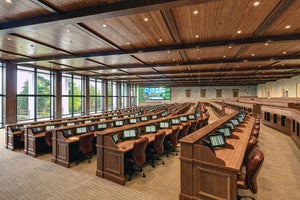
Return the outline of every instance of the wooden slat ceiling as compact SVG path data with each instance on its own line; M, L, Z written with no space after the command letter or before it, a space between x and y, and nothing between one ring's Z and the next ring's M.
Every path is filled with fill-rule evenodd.
M22 1L12 0L8 1L4 0L0 2L0 60L9 61L25 66L31 66L98 78L141 85L154 86L208 86L255 85L299 75L300 57L300 1L292 0L274 0L270 1L256 0L245 1L235 0L157 0L145 1L133 0L129 1L115 0L47 0L43 1L33 0Z

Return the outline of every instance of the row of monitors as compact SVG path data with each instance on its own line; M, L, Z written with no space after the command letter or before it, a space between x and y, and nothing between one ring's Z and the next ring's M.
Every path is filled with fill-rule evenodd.
M208 135L208 141L203 141L212 148L225 146L226 144L226 137L231 137L232 133L235 128L235 126L239 126L240 124L244 122L245 118L245 114L243 113L239 113L235 118L231 119L228 121L221 127L217 129L216 130L214 134L212 134Z

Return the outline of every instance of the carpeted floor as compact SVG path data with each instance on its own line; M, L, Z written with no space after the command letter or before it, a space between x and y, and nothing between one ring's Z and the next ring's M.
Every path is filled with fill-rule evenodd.
M51 163L51 156L47 154L34 158L24 155L22 151L17 151L13 152L4 148L4 128L0 132L0 199L7 200L5 199L17 200L22 199L26 200L45 199L78 199L83 200L87 199L140 200L176 200L180 191L180 164L179 157L173 155L168 158L164 158L166 165L159 164L154 169L150 165L145 168L146 178L139 176L134 177L132 181L127 182L125 186L121 186L101 178L95 176L96 166L96 157L93 158L92 163L84 162L78 165L72 164L69 169ZM248 194L260 200L277 200L300 199L300 178L299 174L300 162L300 158L299 149L288 135L282 133L262 125L259 140L259 148L265 153L265 161L262 170L258 177L258 184L259 190L257 195L247 191L239 191L240 194ZM211 121L217 119L211 111Z

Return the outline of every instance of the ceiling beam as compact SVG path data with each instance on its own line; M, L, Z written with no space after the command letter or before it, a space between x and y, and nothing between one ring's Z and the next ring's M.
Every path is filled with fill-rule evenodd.
M149 12L160 9L166 9L185 6L187 5L198 4L204 3L217 0L148 0L144 1L136 0L132 0L130 1L122 1L114 3L102 4L98 6L85 8L76 10L72 10L64 13L51 13L47 15L39 16L0 23L0 33L5 34L16 32L42 28L70 24L74 24L91 20L108 19L106 18L118 17L126 15L131 15L140 13Z
M234 46L236 45L240 46L244 45L257 44L263 44L267 42L269 43L295 42L300 42L300 34L293 34L291 35L286 35L272 36L256 38L247 38L234 40L214 41L203 42L187 44L181 44L162 46L147 48L143 48L128 50L118 50L100 51L96 52L80 53L73 55L63 55L45 56L37 58L18 59L16 62L42 61L51 60L65 59L80 58L85 58L102 56L121 55L127 55L138 54L142 52L144 53L160 52L169 51L176 51L194 49L198 49L214 47Z

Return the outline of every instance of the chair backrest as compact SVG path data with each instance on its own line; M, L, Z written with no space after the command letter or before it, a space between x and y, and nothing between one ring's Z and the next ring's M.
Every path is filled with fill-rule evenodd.
M189 128L188 133L190 134L196 130L197 120L194 120L191 124Z
M256 137L255 136L251 136L248 142L245 154L245 157L248 158L248 156L255 146L257 145L258 141Z
M200 129L201 128L202 128L204 120L202 118L200 121L199 119L196 126L196 130Z
M181 136L179 137L183 137L189 134L188 133L188 132L190 125L189 123L186 123L180 131L179 135Z
M255 194L258 190L257 186L257 182L256 178L262 166L264 159L264 155L261 150L257 149L256 149L250 153L247 160L246 171L246 181L247 185L251 192Z
M51 147L52 145L52 131L46 131L45 134L45 141L47 146Z
M180 130L180 128L178 127L175 128L174 127L170 136L170 143L174 146L176 146L178 143L178 137Z
M154 147L155 153L160 154L164 153L164 145L163 145L165 137L166 137L166 132L164 131L160 131L162 132L158 132L155 136L154 143Z
M133 160L136 165L141 165L145 163L146 161L146 155L145 151L148 143L148 138L144 137L135 140L133 148L132 155Z
M79 145L80 151L84 154L90 153L92 150L92 143L94 136L93 132L88 134L80 135L79 138Z

